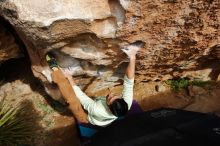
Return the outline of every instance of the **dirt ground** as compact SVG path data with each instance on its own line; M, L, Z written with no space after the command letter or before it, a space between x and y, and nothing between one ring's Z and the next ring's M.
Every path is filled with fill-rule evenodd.
M34 111L33 117L37 117L39 125L38 135L36 137L33 141L33 145L44 146L76 146L80 145L80 143L75 121L71 114L64 105L52 100L45 92L41 84L33 75L30 69L30 63L25 59L18 59L16 60L12 60L5 63L0 66L0 97L6 97L6 101L7 100L12 103L19 102L27 100L31 102L33 106L30 107L30 110ZM206 113L213 113L220 116L220 83L213 82L203 87L198 87L192 86L187 89L179 91L172 91L169 86L164 83L160 82L142 82L135 85L135 95L134 97L139 103L144 110L149 110L157 108L166 107L175 108ZM115 91L121 91L121 86L115 87Z

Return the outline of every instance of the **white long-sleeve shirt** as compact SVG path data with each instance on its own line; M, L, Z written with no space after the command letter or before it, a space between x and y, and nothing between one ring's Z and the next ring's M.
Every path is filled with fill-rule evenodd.
M98 98L94 100L87 96L78 86L74 85L73 88L74 91L77 97L85 110L87 110L88 114L88 119L91 124L101 126L105 126L117 119L117 117L111 113L111 112L106 102L106 97L104 96L98 97ZM128 105L128 110L130 109L133 99L133 93L134 79L128 79L126 75L124 78L122 97Z

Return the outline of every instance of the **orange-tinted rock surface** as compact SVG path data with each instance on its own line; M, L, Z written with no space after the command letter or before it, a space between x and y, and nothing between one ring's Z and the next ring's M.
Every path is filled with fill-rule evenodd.
M0 15L10 22L25 45L28 51L31 61L34 75L42 81L46 89L54 98L59 99L54 92L57 88L50 85L50 71L45 62L44 57L45 53L50 50L54 50L61 67L70 71L82 88L92 95L107 88L120 84L123 76L127 61L126 56L120 49L121 46L140 40L147 43L137 56L137 61L136 82L142 82L160 80L166 80L175 77L181 77L186 76L190 78L197 78L204 80L217 79L219 73L220 27L220 0L157 0L153 1L149 0L84 0L76 1L72 0L66 1L59 0L55 1L51 0L25 0L27 1L14 0L0 1Z

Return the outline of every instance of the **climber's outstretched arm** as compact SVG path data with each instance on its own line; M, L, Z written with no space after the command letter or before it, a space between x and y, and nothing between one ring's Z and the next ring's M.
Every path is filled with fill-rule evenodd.
M126 68L125 74L123 86L122 97L128 105L128 108L129 110L132 104L133 98L133 89L134 83L135 71L135 67L136 55L138 51L139 51L141 47L134 45L132 45L130 46L125 47L121 50L124 51L126 53L129 58L129 63L127 69Z
M125 47L121 50L126 53L129 58L129 63L125 73L129 80L130 79L134 79L135 75L135 66L136 56L137 52L141 49L139 46L134 45L130 45L130 46Z
M96 114L93 112L95 111L94 108L95 101L86 95L75 83L71 75L67 73L64 72L65 75L71 85L73 90L76 95L76 96L79 100L84 109L91 115L92 115Z

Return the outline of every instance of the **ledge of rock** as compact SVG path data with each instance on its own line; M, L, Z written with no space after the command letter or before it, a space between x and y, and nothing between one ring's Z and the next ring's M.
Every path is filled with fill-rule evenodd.
M136 82L142 82L160 80L166 80L175 77L181 77L186 76L192 78L198 78L203 80L217 79L220 68L219 64L220 52L220 34L219 30L220 18L220 0L205 1L197 0L192 1L188 0L183 1L177 0L157 0L153 1L149 0L82 0L78 1L46 0L28 0L24 1L16 0L9 0L5 1L0 1L0 15L10 23L14 28L26 47L31 60L34 75L41 80L49 93L55 98L58 94L53 92L57 90L48 83L50 71L44 59L45 53L51 50L55 53L61 67L69 70L78 82L81 87L89 93L94 94L109 87L121 84L120 80L123 76L125 68L127 64L126 55L121 51L120 47L134 42L139 40L146 43L145 47L140 52L137 57Z
M0 23L0 63L1 63L7 60L14 58L19 58L23 56L23 53L20 48L13 35L8 29L8 28L5 27L7 26L3 24L5 23ZM0 19L1 22L3 20L1 19Z

